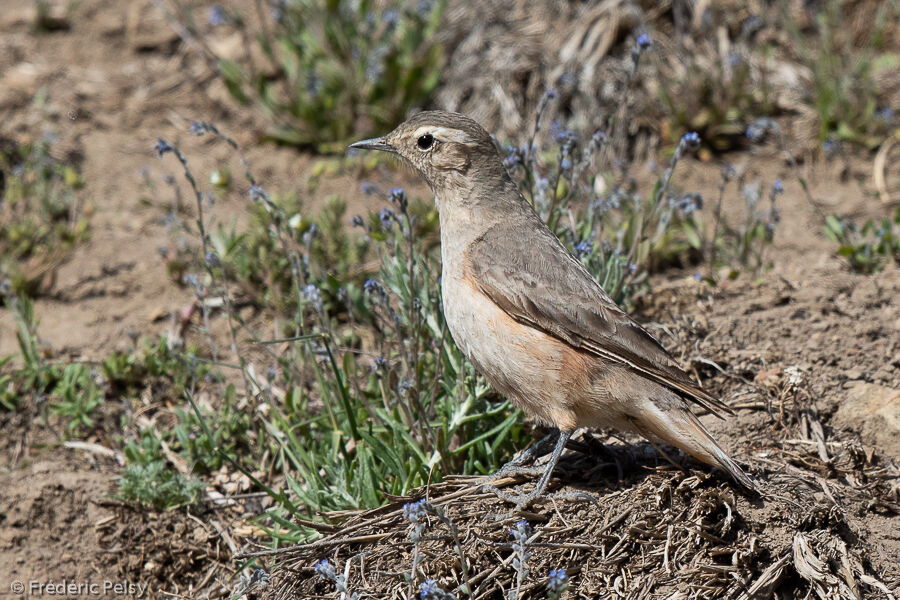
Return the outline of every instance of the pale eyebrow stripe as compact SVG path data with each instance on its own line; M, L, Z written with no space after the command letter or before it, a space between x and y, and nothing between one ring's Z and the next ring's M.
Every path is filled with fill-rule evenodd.
M440 141L451 142L470 143L471 139L467 134L460 130L449 128L439 127L423 126L414 131L414 137L418 138L423 135L430 134L436 139Z

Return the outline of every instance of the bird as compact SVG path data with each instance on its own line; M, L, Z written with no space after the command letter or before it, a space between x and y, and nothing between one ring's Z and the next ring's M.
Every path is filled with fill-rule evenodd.
M582 263L574 257L538 215L509 174L493 138L479 123L463 114L441 111L425 111L416 113L385 136L353 142L349 148L383 151L393 154L416 171L432 189L439 214L442 270L441 291L445 321L458 348L495 389L536 419L555 428L556 445L532 492L515 496L494 491L521 509L542 496L567 442L578 428L610 428L638 433L652 442L663 441L708 464L722 469L747 490L757 491L754 481L725 452L690 408L692 403L720 417L734 411L695 382L655 338L613 301ZM512 474L547 438L497 471Z

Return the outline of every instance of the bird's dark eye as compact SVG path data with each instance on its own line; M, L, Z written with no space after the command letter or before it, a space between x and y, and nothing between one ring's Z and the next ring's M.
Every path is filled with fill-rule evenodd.
M417 143L418 147L423 150L426 150L432 147L434 140L433 136L430 134L426 134L418 138Z

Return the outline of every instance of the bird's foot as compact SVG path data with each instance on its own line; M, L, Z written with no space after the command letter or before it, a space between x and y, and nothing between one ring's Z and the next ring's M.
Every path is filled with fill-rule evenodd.
M573 501L589 502L601 509L603 508L596 498L587 493L578 491L565 491L548 495L550 499L559 499Z
M546 468L542 466L526 466L514 465L511 463L507 463L496 472L488 477L484 480L485 484L507 477L525 476L530 477L542 475Z
M518 510L528 506L543 495L547 487L551 475L567 442L572 435L571 431L559 433L550 459L544 467L521 467L521 456L506 465L496 474L486 481L494 481L497 475L535 474L542 473L533 490L526 494L521 493L513 494L501 490L495 486L482 484L479 488L493 493L502 500L514 504ZM533 447L542 446L554 436L551 434ZM534 454L539 450L530 448L525 454L529 453Z
M543 490L536 488L527 494L520 491L522 487L515 487L515 493L508 492L491 485L483 485L479 490L491 492L504 501L515 505L516 510L522 510L527 508L542 496ZM603 508L594 497L587 493L578 491L563 491L545 495L545 498L553 500L558 499L570 501L591 502L599 508Z
M527 494L520 492L520 487L515 487L516 493L511 493L500 489L492 485L482 485L479 489L483 491L487 491L492 493L505 502L515 505L515 510L522 510L528 507L542 495L543 491L537 487Z

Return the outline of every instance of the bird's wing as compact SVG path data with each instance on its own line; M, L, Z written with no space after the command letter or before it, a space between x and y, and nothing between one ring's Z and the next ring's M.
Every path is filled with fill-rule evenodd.
M494 226L472 243L467 252L466 269L478 287L498 306L516 320L545 332L576 348L625 365L688 398L721 417L721 412L733 413L728 406L699 387L662 346L642 327L619 308L584 267L536 217L532 220L529 215L527 227L518 219L511 219ZM523 231L535 231L532 239L520 239Z

